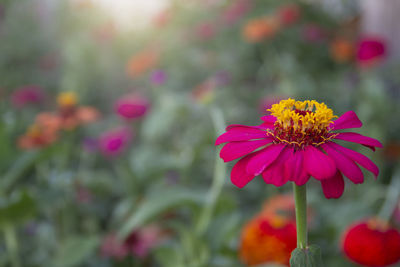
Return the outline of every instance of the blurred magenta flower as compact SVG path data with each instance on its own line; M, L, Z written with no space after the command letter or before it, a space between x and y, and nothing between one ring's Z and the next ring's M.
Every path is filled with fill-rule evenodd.
M357 60L360 66L364 67L368 67L373 66L382 61L385 56L386 52L386 44L384 40L380 38L376 37L364 37L359 41L357 51Z
M236 22L246 14L251 8L251 1L249 0L233 0L235 1L231 1L230 5L224 10L222 15L224 22L228 24L232 24Z
M118 100L117 101L115 105L115 110L118 115L123 118L129 120L140 118L144 116L148 111L150 107L150 103L149 103L148 99L143 96L136 94L129 94L131 95L126 95L122 97Z
M380 267L392 265L400 261L400 232L396 229L392 227L386 222L375 218L361 221L350 226L345 232L342 239L342 249L346 256L354 262L363 266Z
M103 240L100 249L100 253L102 257L109 258L114 258L118 260L121 260L127 256L129 252L129 250L123 243L118 240L116 234L108 234Z
M165 71L158 69L160 70L154 70L151 74L150 81L155 85L161 85L165 83L168 77Z
M292 3L293 4L288 4L281 6L278 10L278 15L280 22L282 25L287 26L295 23L300 19L301 13L300 7L296 4Z
M43 102L45 95L41 87L33 85L29 85L18 88L11 96L11 101L14 107L20 108L24 107L29 104L37 104Z
M115 128L105 132L100 136L99 141L99 147L104 156L116 156L122 153L129 143L133 137L133 133L132 132L129 128L125 127L118 127L120 128Z
M236 186L242 188L256 176L261 174L266 184L281 186L292 180L298 186L304 185L312 176L321 183L325 198L339 198L344 192L344 183L343 174L356 184L364 183L364 176L358 164L371 172L377 177L379 172L378 167L368 158L357 152L337 144L332 140L342 140L360 144L374 150L382 145L378 140L352 132L335 132L333 131L351 128L359 128L363 125L353 111L348 111L334 121L333 111L323 103L319 103L314 100L298 101L289 98L273 105L270 110L271 115L262 116L263 123L257 126L248 126L235 124L227 127L226 132L217 138L215 145L226 143L220 153L220 157L226 162L241 158L234 166L231 172L231 181Z

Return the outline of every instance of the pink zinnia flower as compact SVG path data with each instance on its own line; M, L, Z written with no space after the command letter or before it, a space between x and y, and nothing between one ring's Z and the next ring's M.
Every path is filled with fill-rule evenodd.
M34 85L28 85L18 89L13 93L11 97L11 101L14 106L18 108L21 108L29 104L34 104L39 103L43 101L45 97L43 90L39 87Z
M263 123L257 126L231 125L226 128L227 132L217 138L215 145L226 143L220 153L220 157L226 162L241 158L234 166L231 173L231 180L233 184L241 188L251 181L254 177L261 174L265 182L279 187L292 180L298 185L304 185L312 176L321 183L324 194L328 198L337 198L341 196L344 190L344 182L342 174L349 178L353 183L358 184L364 182L364 176L358 164L371 172L377 177L379 172L377 166L366 156L337 144L333 140L342 140L361 144L373 150L377 147L382 147L381 143L375 139L352 132L337 133L337 130L352 128L359 128L363 125L353 111L348 111L334 121L333 111L324 104L313 101L296 101L290 98L273 105L270 111L272 115L262 116Z
M376 63L381 61L385 55L386 51L386 46L384 40L378 38L366 37L359 41L357 52L357 59L360 66L367 67L375 65Z
M102 134L99 139L99 146L102 153L106 156L114 156L118 155L123 152L123 151L131 140L132 138L132 132L127 128L122 127L120 128L113 129Z
M115 106L115 110L118 115L123 118L126 119L130 120L142 117L146 114L150 106L149 101L145 97L133 94L134 95L128 95L124 96L117 101Z

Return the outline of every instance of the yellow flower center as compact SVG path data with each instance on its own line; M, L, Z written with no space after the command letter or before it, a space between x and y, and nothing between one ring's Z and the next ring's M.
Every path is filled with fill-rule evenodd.
M71 107L76 105L78 101L78 97L77 97L76 93L72 92L62 92L64 93L60 93L57 98L57 102L60 107Z
M328 126L332 123L332 119L336 117L333 113L332 109L330 109L323 103L319 103L314 100L299 101L289 98L290 99L280 101L279 103L275 104L268 110L276 119L274 131L268 133L275 138L277 142L283 142L301 147L305 145L319 145L331 138Z

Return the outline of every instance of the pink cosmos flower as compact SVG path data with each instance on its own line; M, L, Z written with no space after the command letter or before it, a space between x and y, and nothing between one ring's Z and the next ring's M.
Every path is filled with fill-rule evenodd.
M99 139L99 147L102 153L106 156L116 156L123 152L123 151L131 140L133 136L133 135L129 128L123 127L119 128L116 128L106 132L101 135Z
M34 104L39 103L43 101L45 97L45 95L43 91L39 86L32 85L28 85L22 87L18 89L13 93L11 97L11 101L14 106L18 108L21 108L29 104Z
M261 175L266 183L281 186L292 180L298 185L304 185L312 176L321 183L325 198L339 198L344 190L343 174L356 184L364 183L364 176L359 165L371 172L377 177L379 172L378 167L367 157L357 152L344 147L334 142L336 139L360 144L373 150L377 147L383 147L380 142L372 138L353 132L335 132L338 130L361 127L362 123L353 111L348 111L332 122L334 112L324 104L313 101L296 101L290 98L273 105L270 110L271 114L261 117L263 123L257 126L248 126L235 124L227 127L225 132L217 138L215 145L226 143L220 153L220 157L226 162L241 158L234 166L231 173L231 180L233 184L241 188L251 181L256 175Z
M133 94L132 95L128 95L124 96L117 101L115 105L115 110L118 115L123 118L129 120L136 119L144 116L147 112L150 106L149 101L144 97L139 95Z
M363 37L359 42L357 52L357 59L360 66L365 67L369 67L375 65L383 59L385 55L386 51L386 46L385 41L379 38L371 37Z

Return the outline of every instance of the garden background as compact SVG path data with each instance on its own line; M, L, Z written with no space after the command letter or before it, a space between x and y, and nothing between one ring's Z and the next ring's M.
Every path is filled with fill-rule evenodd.
M316 1L218 0L123 1L67 0L1 0L0 5L0 229L0 266L97 266L143 266L192 267L244 266L261 261L262 266L276 266L285 256L267 256L282 253L270 239L251 236L251 219L264 212L278 224L282 211L292 223L293 207L290 184L278 188L264 183L260 177L241 190L230 183L229 174L233 164L224 164L214 143L227 125L235 123L255 125L273 103L289 97L301 100L312 99L325 103L338 115L353 109L365 124L359 132L381 140L384 147L374 152L362 149L381 168L378 180L366 172L364 184L354 185L350 181L340 199L325 199L318 183L310 181L308 188L310 242L320 245L325 266L359 266L347 259L341 248L343 234L352 223L378 214L396 227L400 227L400 206L398 201L400 145L399 97L400 87L398 32L395 28L398 3L393 1L384 8L375 1Z

